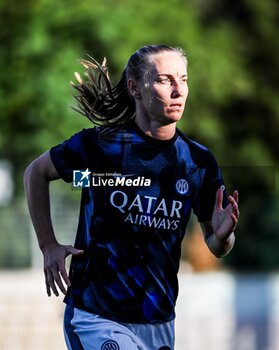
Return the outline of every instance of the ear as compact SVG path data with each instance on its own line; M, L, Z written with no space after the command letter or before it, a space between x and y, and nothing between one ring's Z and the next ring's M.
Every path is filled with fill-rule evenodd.
M138 87L138 83L134 80L132 79L128 79L127 84L128 90L131 96L135 99L141 99L141 94Z

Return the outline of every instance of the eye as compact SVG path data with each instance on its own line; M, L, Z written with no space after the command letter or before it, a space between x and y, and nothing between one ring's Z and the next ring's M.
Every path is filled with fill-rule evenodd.
M162 84L168 84L172 81L168 78L161 78L157 80L159 81L158 82Z

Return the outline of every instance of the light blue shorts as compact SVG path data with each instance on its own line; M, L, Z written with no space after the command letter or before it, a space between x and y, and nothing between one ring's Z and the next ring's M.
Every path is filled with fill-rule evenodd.
M99 316L67 305L65 310L64 325L64 334L68 350L174 350L174 321L164 323L150 324L139 324L121 323L106 319Z

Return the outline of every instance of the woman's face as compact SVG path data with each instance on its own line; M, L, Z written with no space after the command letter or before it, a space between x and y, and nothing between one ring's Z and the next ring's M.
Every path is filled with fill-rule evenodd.
M141 109L150 119L159 121L164 124L168 124L173 122L177 122L182 117L188 92L187 77L187 68L184 60L178 53L172 52L163 52L152 57L149 70L142 80L139 85L140 95L140 100Z

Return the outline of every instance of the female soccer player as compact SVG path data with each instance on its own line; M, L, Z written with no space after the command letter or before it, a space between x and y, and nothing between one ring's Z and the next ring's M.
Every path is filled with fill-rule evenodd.
M178 292L177 274L179 266L181 244L191 211L195 213L201 225L206 244L215 256L222 257L232 249L235 240L234 232L239 216L237 191L227 198L225 194L223 181L215 159L208 149L188 138L176 128L176 124L182 117L188 92L187 77L187 60L181 49L162 45L149 45L141 48L131 56L119 82L113 86L110 82L105 61L101 66L95 61L82 61L89 75L86 82L76 75L78 83L74 85L79 103L78 110L99 126L82 130L63 143L52 148L31 163L25 171L25 185L30 213L44 258L44 268L47 293L58 295L59 290L66 295L65 300L66 305L64 325L67 349L161 350L174 349L174 332L175 304ZM62 245L56 239L51 220L49 198L49 182L60 178L77 186L83 186L79 219L75 247ZM65 268L65 258L72 255L69 277Z

